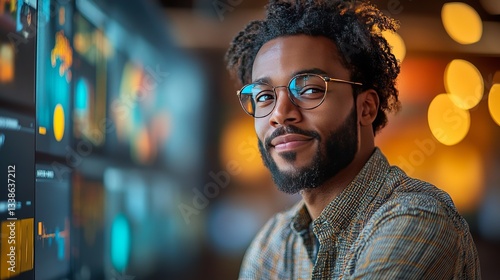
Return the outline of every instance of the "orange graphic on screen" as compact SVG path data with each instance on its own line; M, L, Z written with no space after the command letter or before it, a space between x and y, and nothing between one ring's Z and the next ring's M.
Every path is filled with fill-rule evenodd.
M70 68L73 62L73 52L71 47L69 41L64 34L62 30L58 32L57 31L56 36L55 45L51 52L51 63L52 67L56 67L57 62L58 60L61 62L59 66L59 74L62 78L65 74L68 82L71 80L71 73Z
M42 241L42 247L45 248L45 246L50 247L54 244L57 248L57 256L58 260L68 259L69 255L69 244L70 232L69 225L69 221L66 217L65 222L64 230L59 230L61 229L55 228L52 233L47 233L47 229L43 223L44 222L37 222L37 239Z
M14 48L9 44L0 44L0 83L6 83L11 82L14 78L14 56L15 56L14 52Z

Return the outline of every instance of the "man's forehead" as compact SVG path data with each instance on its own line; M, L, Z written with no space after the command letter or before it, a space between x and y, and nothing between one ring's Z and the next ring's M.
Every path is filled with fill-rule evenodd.
M301 47L306 47L315 46L315 49L307 49L312 52L319 48L324 48L330 50L332 55L337 55L337 47L334 41L327 37L323 36L315 36L303 34L297 34L295 35L287 35L278 37L265 42L259 50L257 56L265 51L275 51L282 48L290 46L289 50L297 49L298 50L302 50Z
M275 38L265 43L258 52L253 63L252 74L252 80L260 79L263 77L280 72L289 76L302 72L306 69L320 69L314 72L322 72L326 73L328 68L334 64L341 64L336 47L332 40L322 36L313 36L300 34Z

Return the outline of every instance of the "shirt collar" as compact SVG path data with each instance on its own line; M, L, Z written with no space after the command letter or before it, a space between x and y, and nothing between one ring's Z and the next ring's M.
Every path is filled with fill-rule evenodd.
M350 184L335 198L328 204L317 219L313 221L312 220L303 201L298 204L291 225L292 229L297 233L303 233L308 230L311 222L313 222L313 227L316 228L318 236L335 234L348 227L357 215L359 213L363 212L370 202L374 199L382 185L389 170L390 166L387 160L378 147L375 149L372 155L358 174Z
M296 233L302 235L306 234L309 230L309 227L311 223L312 219L306 207L304 200L302 200L291 211L297 213L293 216L292 220L291 225L292 230Z

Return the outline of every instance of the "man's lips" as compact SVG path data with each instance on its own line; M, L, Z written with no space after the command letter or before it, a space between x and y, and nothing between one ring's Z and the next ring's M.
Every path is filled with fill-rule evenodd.
M308 143L310 141L314 139L311 137L299 134L286 134L281 136L275 137L270 143L272 148L273 146L277 151L281 151L292 150L297 148Z

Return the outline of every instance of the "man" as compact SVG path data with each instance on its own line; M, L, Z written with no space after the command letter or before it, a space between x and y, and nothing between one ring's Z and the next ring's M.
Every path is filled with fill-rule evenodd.
M386 113L399 109L398 92L394 84L399 72L399 65L381 31L397 29L396 23L371 5L357 1L273 0L267 7L267 19L252 22L235 37L226 55L228 67L245 86L237 93L243 109L254 118L259 147L264 163L270 170L277 188L288 193L301 193L303 200L288 211L278 214L265 225L246 253L240 273L240 279L478 279L480 275L478 255L466 222L458 213L451 199L447 194L428 183L408 177L399 167L390 166L382 153L374 144L374 137L387 123Z

